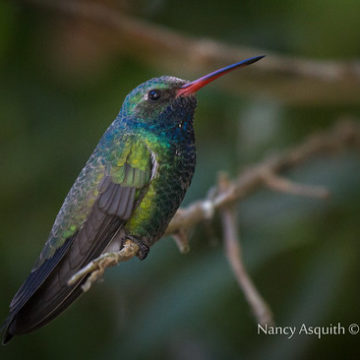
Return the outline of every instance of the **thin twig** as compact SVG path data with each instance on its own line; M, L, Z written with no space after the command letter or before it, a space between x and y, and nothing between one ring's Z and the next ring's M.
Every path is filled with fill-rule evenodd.
M274 190L290 194L301 196L305 196L307 197L324 199L328 198L330 195L329 191L325 188L321 186L307 185L303 184L299 184L289 180L281 176L269 172L269 173L264 174L265 185Z
M115 252L105 253L99 257L92 261L86 266L72 276L70 280L68 281L68 285L73 285L75 284L87 275L90 274L90 275L82 286L84 292L88 291L93 283L103 276L105 269L116 265L120 262L126 261L130 259L136 255L139 249L138 245L131 241L127 240L122 248L119 252Z
M238 227L236 219L236 210L235 205L230 205L222 208L220 212L222 221L223 237L225 248L225 253L236 279L244 294L246 299L250 306L254 315L257 320L258 324L265 325L273 325L273 317L270 309L255 286L246 270L243 260L240 240L238 233ZM229 182L226 176L222 175L219 180L219 186L224 192L229 185Z
M360 148L360 122L347 120L348 121L340 121L328 130L312 135L301 144L276 155L266 158L260 163L246 169L234 180L230 183L228 189L224 192L216 191L216 196L195 202L191 204L186 208L182 208L174 217L167 228L166 234L169 235L176 232L180 229L184 230L193 227L198 223L209 219L209 213L213 212L218 209L247 197L260 188L266 185L266 180L263 175L269 173L276 174L295 167L313 157L322 154L326 154L337 153L350 147L356 147Z
M180 231L177 233L172 234L172 238L173 237L178 248L180 252L180 253L185 254L189 252L190 251L190 247L189 242L188 235L186 231Z
M217 68L222 65L232 63L244 58L256 55L267 54L267 59L258 64L253 66L240 74L229 77L220 82L218 86L223 86L232 91L244 94L264 95L290 103L315 104L325 103L336 104L360 104L360 61L324 61L294 58L276 54L263 49L248 48L230 45L210 39L201 39L188 36L162 26L153 24L101 4L88 1L77 1L25 0L29 3L46 9L50 9L87 20L100 25L99 30L117 42L120 51L137 57L162 71L166 70L171 74L181 77L192 77Z

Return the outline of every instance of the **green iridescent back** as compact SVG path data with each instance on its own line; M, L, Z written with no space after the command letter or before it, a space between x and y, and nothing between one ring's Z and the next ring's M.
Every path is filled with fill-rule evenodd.
M177 78L164 76L159 78L152 79L138 86L127 96L117 117L104 134L70 191L57 217L47 243L40 257L40 262L52 255L59 246L64 243L66 239L78 230L86 219L98 194L98 188L107 167L117 164L126 154L126 148L132 147L134 150L132 156L138 158L138 162L144 162L150 165L148 172L155 166L157 174L150 182L145 195L140 190L137 194L138 198L134 213L125 226L126 231L130 234L142 238L149 246L161 236L170 220L179 206L191 181L194 172L196 159L193 123L193 117L196 106L196 97L182 98L175 98L174 91L186 82ZM152 87L169 92L169 97L173 98L170 103L165 102L163 107L156 104L145 107L141 101ZM148 154L144 154L144 147L148 149Z
M70 190L58 214L48 239L35 266L12 300L9 315L4 324L3 343L7 342L15 335L24 334L44 325L63 311L81 294L81 285L84 279L79 280L76 284L69 286L68 281L71 276L109 248L119 249L127 238L139 244L138 256L145 259L151 245L162 236L169 222L182 201L193 175L196 161L193 117L196 106L196 99L192 96L182 97L177 96L177 90L185 84L184 80L171 77L161 77L147 82L134 89L126 98L118 116L104 134Z

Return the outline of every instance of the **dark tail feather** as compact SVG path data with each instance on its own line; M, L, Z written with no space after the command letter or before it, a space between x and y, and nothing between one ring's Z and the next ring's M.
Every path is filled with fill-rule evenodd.
M30 332L43 326L56 317L70 305L82 292L81 285L85 279L80 280L78 283L72 286L68 286L67 282L70 277L92 260L100 255L120 229L124 221L116 214L108 214L105 209L100 209L98 203L96 203L81 230L77 232L66 253L44 276L35 271L36 275L29 274L30 291L27 291L27 281L24 286L25 290L20 292L20 301L15 297L13 309L10 309L10 315L3 325L4 331L2 343L6 344L14 335L21 335ZM41 281L37 281L39 276L41 276ZM136 191L131 191L132 195Z
M55 318L59 315L69 306L82 294L83 294L83 289L82 291L81 285L86 281L87 277L75 288L75 289L71 294L57 309L41 322L31 329L31 331L33 331L44 326Z
M2 338L2 345L6 345L13 337L13 335L7 332Z
M105 216L104 221L99 225L104 225L95 234L97 238L101 238L91 242L91 251L87 251L86 255L79 259L79 244L74 243L71 245L66 257L61 260L54 270L40 287L20 309L17 309L10 314L4 325L3 343L7 343L14 335L20 335L28 333L37 329L45 325L66 309L82 292L81 285L87 278L83 279L73 286L67 286L67 281L73 274L92 260L101 254L104 249L109 243L120 227L122 221L118 218L114 216ZM78 240L82 245L86 245L85 241L80 241L82 236L87 235L84 229L78 233ZM77 264L73 269L70 264Z
M33 327L28 329L23 334L33 331L45 325L60 314L78 298L83 292L81 286L86 279L84 279L74 290L71 294L56 310L47 317ZM21 309L20 312L15 314L10 314L5 321L1 325L0 331L1 335L1 344L5 345L16 335L21 335L21 333L18 333L17 328L16 319L17 321L17 315L21 314Z
M14 336L9 330L9 328L14 318L14 317L11 313L7 318L1 325L0 331L1 333L1 341L2 345L6 345L12 338Z
M60 314L78 298L83 292L80 286L86 281L86 277L77 286L70 295L64 301L58 308L47 317L33 327L28 329L24 334L35 330L45 325ZM2 333L2 345L6 345L15 335L21 335L16 331L16 314L10 314L6 320L5 320L0 329ZM15 330L13 333L12 330Z

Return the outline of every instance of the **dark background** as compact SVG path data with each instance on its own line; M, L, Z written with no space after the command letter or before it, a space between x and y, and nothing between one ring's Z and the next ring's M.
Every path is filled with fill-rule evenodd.
M28 273L39 253L66 194L101 135L116 115L126 94L139 83L164 73L150 66L141 56L132 56L101 35L102 25L18 2L0 2L0 15L0 317L5 319L10 300ZM64 359L68 358L165 359L280 359L355 358L359 353L359 335L324 336L320 341L314 336L298 335L289 340L282 336L258 335L255 321L224 256L219 221L215 220L212 230L200 225L192 233L190 254L180 255L172 239L164 238L153 247L146 261L133 260L107 272L103 283L99 283L60 317L44 328L30 335L15 338L7 347L0 348L0 359ZM273 310L277 324L283 326L324 326L360 323L359 294L360 226L360 174L359 155L354 151L347 151L338 155L317 157L285 175L299 182L326 186L333 196L327 201L299 197L262 190L239 203L239 221L246 265L257 286ZM355 0L249 1L181 0L113 1L103 3L137 17L192 35L212 38L232 44L258 48L292 56L326 60L354 60L360 56L360 2ZM223 170L234 176L247 165L263 159L265 155L300 143L309 133L326 128L344 115L360 116L360 103L335 103L289 104L273 97L242 96L222 91L215 83L199 93L196 120L198 155L197 170L184 204L206 196L208 188L215 183L218 171ZM186 77L184 65L175 76Z

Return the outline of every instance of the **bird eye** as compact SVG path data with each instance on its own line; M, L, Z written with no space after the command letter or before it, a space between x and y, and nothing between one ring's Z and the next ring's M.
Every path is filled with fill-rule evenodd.
M148 99L153 100L158 100L160 98L161 94L160 90L156 89L155 89L148 91Z

